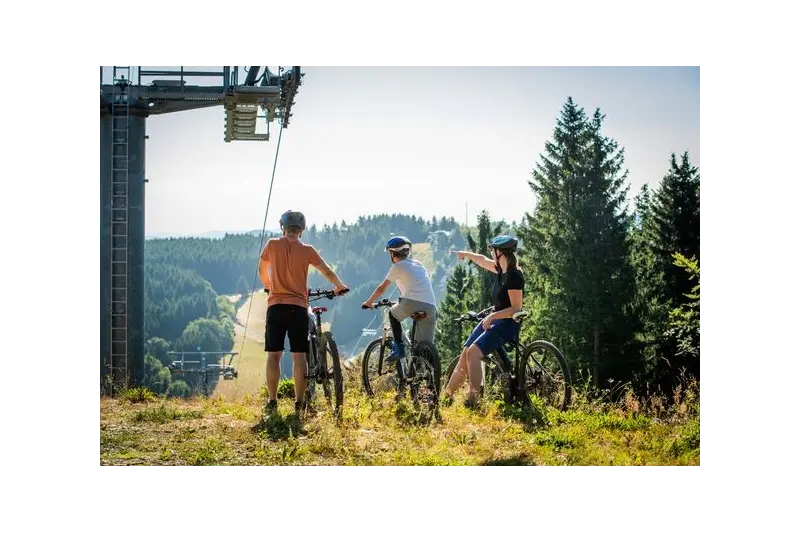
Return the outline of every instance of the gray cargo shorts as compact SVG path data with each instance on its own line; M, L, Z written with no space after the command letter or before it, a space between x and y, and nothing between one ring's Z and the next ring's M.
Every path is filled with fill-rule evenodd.
M436 307L428 303L421 302L405 298L400 298L398 302L389 310L397 320L401 322L407 319L414 313L419 311L423 311L427 313L427 317L417 322L416 331L416 341L426 340L433 344L437 317L436 312ZM409 329L408 333L410 338L411 331Z

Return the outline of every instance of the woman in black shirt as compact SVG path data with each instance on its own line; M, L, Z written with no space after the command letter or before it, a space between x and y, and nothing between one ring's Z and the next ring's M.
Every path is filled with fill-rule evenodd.
M454 394L468 376L470 385L466 406L475 406L482 378L481 359L487 354L497 349L506 341L513 341L516 337L519 326L511 317L522 309L524 278L522 271L518 269L516 255L517 239L506 234L492 239L490 246L494 261L482 255L466 251L455 252L460 260L467 259L485 269L498 274L492 293L493 312L477 325L465 343L460 359L444 392L446 402L451 401Z

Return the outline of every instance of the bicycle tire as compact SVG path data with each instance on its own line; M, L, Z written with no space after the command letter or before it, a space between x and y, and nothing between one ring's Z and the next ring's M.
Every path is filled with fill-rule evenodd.
M322 379L322 383L325 396L329 406L333 406L336 414L340 413L343 403L343 379L340 360L337 346L334 338L331 332L322 332L320 346L320 367L324 370ZM330 382L331 378L333 382L333 391L331 391Z
M380 338L372 341L366 348L362 361L362 385L365 392L370 397L374 396L377 388L373 384L370 378L370 362L377 361L380 356L379 350L384 339ZM382 371L381 376L392 376L395 382L393 389L397 388L396 367L389 372L384 372L385 368L381 368ZM387 344L393 339L390 335L385 338ZM382 348L385 351L387 347L385 344ZM385 364L381 366L385 367Z
M428 381L428 388L432 388L433 396L432 407L438 406L441 387L441 366L437 350L433 344L427 341L418 341L414 346L414 350L412 354L412 362L417 362L416 359L421 359L431 366L433 374ZM410 387L412 399L415 403L419 403L419 388L415 386Z
M308 405L312 404L316 395L316 377L319 373L318 366L318 346L313 337L309 344L309 349L306 355L307 359L306 386L306 390L304 396L304 402Z
M522 372L520 376L517 376L517 384L518 390L525 391L524 396L530 401L530 391L527 390L525 375L527 374L528 364L532 352L536 349L543 349L553 356L564 375L564 397L561 401L561 405L554 405L555 408L561 411L566 411L572 401L572 379L567 362L560 350L551 342L543 340L537 340L528 344L523 351L522 358L526 372Z

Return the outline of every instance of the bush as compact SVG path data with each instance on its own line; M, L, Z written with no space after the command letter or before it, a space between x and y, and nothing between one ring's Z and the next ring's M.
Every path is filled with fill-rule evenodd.
M189 387L185 381L178 380L171 383L167 392L168 396L173 397L181 397L185 398L189 397L191 392Z
M146 387L136 387L125 390L121 395L122 399L134 403L145 403L154 401L158 398L153 392Z

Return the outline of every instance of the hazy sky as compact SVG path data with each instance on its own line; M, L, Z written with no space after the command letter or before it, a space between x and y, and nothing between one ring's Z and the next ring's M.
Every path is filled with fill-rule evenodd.
M283 134L267 228L275 228L280 213L287 209L303 210L310 223L323 224L381 212L399 212L429 217L447 215L463 221L468 203L470 224L479 210L486 208L494 218L517 220L535 205L527 181L568 95L591 114L597 106L606 116L604 132L625 148L632 197L645 183L656 184L668 169L670 153L689 151L693 165L700 166L699 136L700 68L632 67L627 68L577 67L366 68L304 67L305 76L296 100L292 121ZM215 230L261 229L278 135L278 127L273 123L270 143L223 142L224 111L220 107L148 118L146 233L192 234Z

